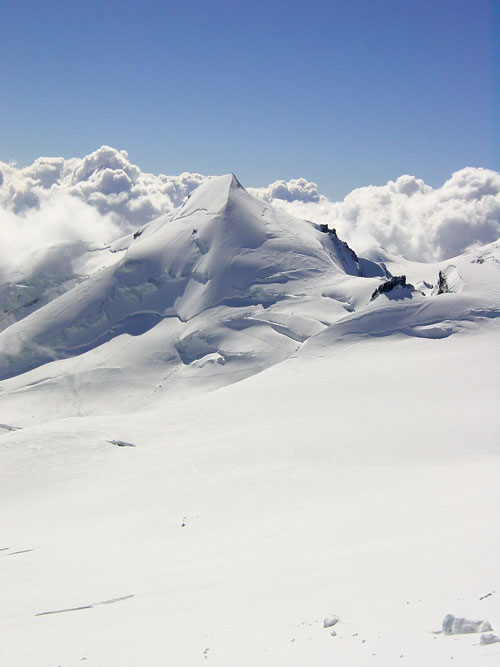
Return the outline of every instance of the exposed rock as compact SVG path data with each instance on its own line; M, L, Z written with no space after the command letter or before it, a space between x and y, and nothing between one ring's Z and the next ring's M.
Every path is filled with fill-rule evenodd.
M441 271L439 271L438 281L435 288L435 292L434 293L438 295L441 294L446 293L450 291L448 285L445 273Z
M486 599L491 596L496 592L494 591L492 591L488 593L480 597L479 596L479 600L483 600Z
M335 228L329 228L327 224L322 224L315 225L320 232L328 234L335 248L340 259L345 258L344 262L344 269L352 274L352 270L348 270L350 264L354 263L354 275L363 275L363 272L360 267L359 263L358 256L346 242L341 240L338 236Z
M351 258L354 262L358 263L358 256L347 243L341 240L338 236L334 227L329 231L330 237L336 246L337 247L345 251Z
M448 265L443 271L439 271L438 280L433 291L433 295L439 295L445 293L452 293L460 291L462 287L463 281L455 265Z
M406 282L406 275L400 276L394 276L380 285L373 293L371 299L372 301L382 294L386 294L390 292L396 288L401 288L405 289L409 296L415 289L414 286Z

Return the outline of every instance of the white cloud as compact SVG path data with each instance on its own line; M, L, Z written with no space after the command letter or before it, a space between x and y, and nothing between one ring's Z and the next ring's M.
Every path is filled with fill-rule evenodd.
M46 189L49 188L61 178L65 163L64 158L47 158L41 157L36 159L34 163L21 171L23 175L32 181L33 185L38 185Z
M289 202L297 201L306 202L312 202L316 203L326 199L318 193L317 184L302 178L297 179L292 179L288 181L280 180L274 182L265 188L247 188L250 192L270 202L274 200L281 200Z
M104 146L82 159L78 158L68 159L48 157L37 158L29 167L18 169L13 165L0 163L0 208L18 214L24 214L30 210L38 208L50 199L57 198L62 194L69 195L86 203L102 215L112 214L115 223L126 232L178 207L185 199L206 177L199 174L184 173L178 176L155 175L141 171L139 167L129 162L127 151L119 151L108 146Z
M0 247L0 276L18 267L25 266L27 259L33 251L62 244L68 244L80 241L95 241L108 242L123 233L111 215L102 215L86 203L64 192L59 192L21 213L0 207L0 233L3 241Z

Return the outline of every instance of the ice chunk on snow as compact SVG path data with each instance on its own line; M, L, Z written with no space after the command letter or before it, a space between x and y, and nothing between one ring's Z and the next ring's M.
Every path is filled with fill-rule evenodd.
M325 628L327 628L332 627L338 623L340 619L338 616L334 615L330 615L324 619L323 626Z
M500 638L494 634L490 633L491 634L482 634L480 642L481 645L486 645L494 643L500 642Z
M444 619L442 625L443 631L445 635L485 632L492 630L490 623L488 621L472 620L460 617L456 617L451 614L447 614Z

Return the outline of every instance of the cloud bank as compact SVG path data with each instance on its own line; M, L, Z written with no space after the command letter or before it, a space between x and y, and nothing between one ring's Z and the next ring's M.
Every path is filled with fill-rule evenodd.
M104 146L83 158L40 157L26 168L0 162L0 229L4 242L0 251L0 263L13 262L13 258L38 246L79 240L110 241L181 205L185 199L207 176L195 173L184 173L176 176L143 172L138 166L130 163L127 152ZM457 255L472 247L494 241L500 237L500 174L487 169L467 167L456 172L440 188L432 188L414 176L404 175L382 186L371 186L355 189L340 202L332 202L318 192L317 185L303 178L276 181L265 188L247 188L250 192L299 217L328 224L359 253L380 245L392 252L417 261L436 261Z
M78 240L107 242L134 230L139 226L179 206L185 199L206 177L199 174L184 173L177 176L157 175L144 172L129 161L127 152L104 146L83 158L40 157L30 166L19 169L14 165L0 162L0 230L3 242L0 248L0 269L11 269L33 250L61 243L70 243Z
M57 198L61 194L69 195L95 208L101 215L112 214L116 223L124 226L142 224L180 205L188 194L207 178L201 174L184 173L178 176L156 175L140 171L139 167L129 162L127 151L119 151L106 145L82 159L76 158L69 159L45 157L38 158L32 165L22 169L0 162L0 206L4 209L20 215L30 209L39 208L49 199Z

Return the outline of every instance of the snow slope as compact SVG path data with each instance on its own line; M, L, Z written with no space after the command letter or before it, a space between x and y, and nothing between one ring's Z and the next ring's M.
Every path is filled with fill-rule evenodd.
M207 182L172 217L154 221L104 255L111 263L1 332L0 452L1 540L0 664L13 665L268 665L419 666L499 664L500 643L481 645L481 634L446 636L439 632L446 613L488 621L500 635L498 378L499 374L500 242L439 264L418 264L380 252L360 260L332 233L277 212L247 194L231 175ZM397 288L371 296L391 276L405 275L412 288ZM436 291L440 271L449 277L446 291ZM340 617L335 627L323 628L325 617Z
M329 285L342 278L346 284L370 283L362 288L370 293L371 281L360 280L361 269L354 253L333 234L319 230L318 226L279 213L246 192L232 175L214 178L199 187L173 217L160 218L109 248L120 257L109 265L94 272L89 278L15 323L0 333L0 378L8 380L1 385L10 410L21 425L54 416L123 411L147 405L165 392L180 395L243 378L289 356L304 341L344 314L344 304L322 295ZM103 401L99 393L104 382L106 394L112 388L113 398ZM40 411L26 410L26 401L40 405ZM54 405L54 411L46 412L48 400Z

